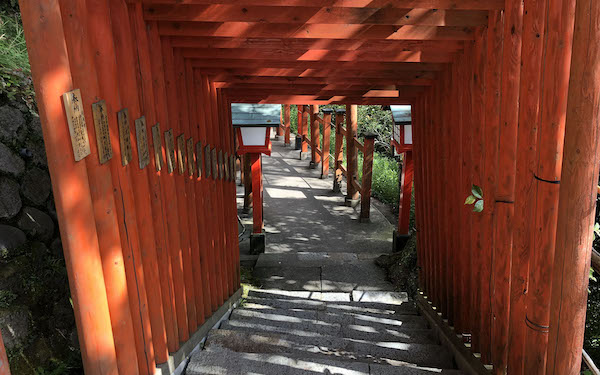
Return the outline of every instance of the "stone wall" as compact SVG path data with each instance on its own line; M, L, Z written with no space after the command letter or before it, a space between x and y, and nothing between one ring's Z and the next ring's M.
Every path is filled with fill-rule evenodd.
M0 97L0 328L9 356L13 373L33 373L34 368L56 368L56 363L69 368L65 363L78 361L77 339L57 221L39 118L24 105Z

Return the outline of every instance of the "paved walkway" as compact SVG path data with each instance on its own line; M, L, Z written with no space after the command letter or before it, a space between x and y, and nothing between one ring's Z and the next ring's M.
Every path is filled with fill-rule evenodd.
M383 271L374 265L373 258L391 250L392 226L376 208L372 208L370 224L359 223L357 211L344 205L343 195L331 192L332 179L320 180L318 171L309 169L307 160L299 160L299 152L282 146L281 142L274 142L272 157L264 157L264 216L267 239L266 251L258 257L254 273L260 280L261 288L250 291L248 296L216 330L211 331L203 350L193 354L186 371L188 375L212 374L217 375L277 375L290 374L409 375L458 374L452 357L439 343L424 317L419 315L414 303L408 301L406 293L394 292L391 284L386 281ZM248 248L247 238L241 245L242 252ZM251 217L247 216L245 224L251 228Z
M267 241L266 251L258 259L254 275L261 280L265 289L302 290L317 292L350 292L354 290L375 291L390 291L394 288L385 279L385 273L373 263L373 259L384 253L390 252L393 227L375 207L371 207L371 223L358 222L358 210L344 205L344 195L332 191L333 179L320 179L320 169L309 169L309 160L299 160L299 151L284 146L282 142L274 140L272 157L263 157L264 191L264 218Z

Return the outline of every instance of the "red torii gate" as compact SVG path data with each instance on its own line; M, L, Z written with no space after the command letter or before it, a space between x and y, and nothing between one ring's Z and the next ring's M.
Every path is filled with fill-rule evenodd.
M129 0L20 0L20 4L46 147L85 370L89 374L152 374L156 366L167 371L169 354L185 351L238 292L239 277L234 185L229 160L234 153L229 102L300 104L411 104L413 108L416 212L422 308L426 315L434 306L456 333L471 339L470 345L454 343L492 366L494 373L576 374L581 357L598 167L598 115L600 96L600 2L588 0L421 0L366 2L362 0ZM462 205L472 183L483 187L484 210L480 215ZM113 157L106 161L106 140L110 140Z

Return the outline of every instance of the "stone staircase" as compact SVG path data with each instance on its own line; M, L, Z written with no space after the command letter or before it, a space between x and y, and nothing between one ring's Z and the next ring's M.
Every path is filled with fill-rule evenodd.
M383 292L371 292L329 293L298 291L264 290L251 290L249 295L217 329L211 331L203 349L193 354L186 371L187 375L212 374L254 374L268 375L291 374L368 374L375 375L398 374L414 375L427 374L462 374L455 366L452 356L437 341L425 318L419 315L415 304L407 301L405 293Z

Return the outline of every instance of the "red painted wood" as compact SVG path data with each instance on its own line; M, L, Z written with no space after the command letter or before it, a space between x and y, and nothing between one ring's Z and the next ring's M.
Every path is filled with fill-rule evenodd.
M324 179L329 178L330 158L330 150L331 128L331 113L324 113L323 118L323 136L322 157L321 174L321 178Z
M284 105L284 144L286 145L290 145L291 140L290 139L291 131L290 127L291 123L290 117L291 111L290 105L285 104L287 105Z
M346 105L346 146L347 144L346 152L347 162L346 166L347 176L347 192L346 199L352 201L359 199L359 191L356 190L351 181L358 178L358 174L357 167L358 169L357 148L354 140L357 135L358 122L357 105Z
M551 312L547 359L547 374L576 374L580 372L583 339L584 335L588 283L593 237L593 228L597 189L599 157L599 130L598 126L600 93L600 50L597 42L600 38L600 29L597 24L600 17L600 2L584 0L578 0L576 4L569 86L568 91L560 192L556 244L552 282L553 287L550 310Z
M44 140L62 241L83 363L86 373L94 375L109 374L118 374L116 356L94 217L90 190L85 163L74 161L71 152L72 148L66 118L61 99L62 94L73 89L69 63L64 37L64 33L58 1L39 2L26 0L19 2L31 67ZM48 71L54 72L51 78L46 75Z
M320 138L320 125L317 119L319 111L319 105L310 105L310 119L311 147L311 159L313 163L318 164L321 162L321 156L317 151L320 147L321 143Z
M145 350L144 341L135 341L141 337L135 334L131 308L125 301L129 301L129 293L122 250L112 185L112 176L108 166L99 164L97 146L94 132L89 132L89 142L91 153L84 161L87 167L99 245L104 275L104 283L107 295L119 372L136 374L147 369L147 360ZM99 91L92 51L89 44L80 43L90 37L86 22L88 13L83 2L60 1L61 14L73 14L73 17L62 17L64 33L74 87L81 89L82 103L85 116L90 122L93 118L91 104L99 100ZM131 361L134 357L138 361Z
M404 154L403 168L402 166L401 184L398 227L398 233L404 235L408 235L409 233L410 210L413 185L414 166L413 159L413 151L406 151Z
M261 154L250 154L252 169L253 202L253 233L262 233L263 227L263 223L262 190L262 179Z

